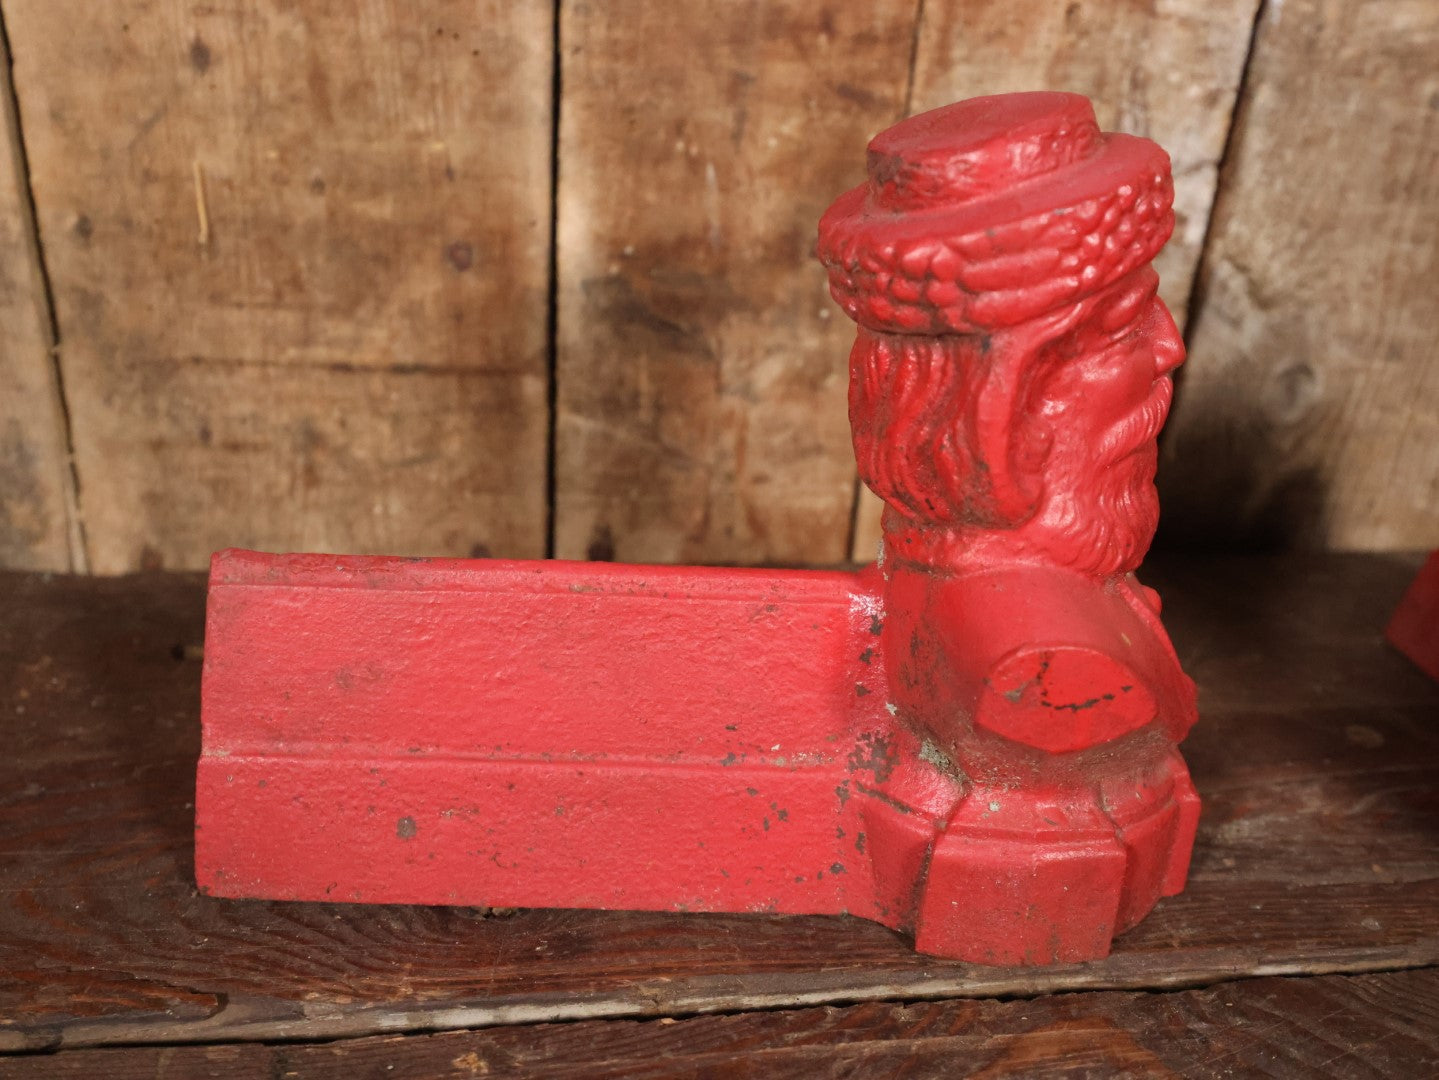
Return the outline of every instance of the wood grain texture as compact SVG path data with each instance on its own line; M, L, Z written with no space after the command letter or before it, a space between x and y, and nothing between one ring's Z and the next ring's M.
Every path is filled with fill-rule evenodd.
M207 4L183 0L6 0L5 10L42 238L51 270L85 517L96 571L117 572L141 566L198 567L220 546L410 553L541 555L544 549L552 39L549 5L460 0Z
M1200 682L1202 721L1184 747L1206 806L1190 886L1122 939L1105 962L1047 969L986 969L915 955L900 936L850 918L533 911L497 916L473 909L219 901L195 893L191 861L202 596L199 580L165 574L118 579L0 577L0 592L15 597L0 628L0 680L7 752L0 760L0 1051L115 1044L342 1037L545 1021L675 1015L874 1001L1041 994L1064 989L1188 988L1238 976L1359 972L1439 964L1439 738L1439 688L1382 643L1380 628L1415 568L1415 560L1317 557L1255 562L1208 560L1179 564L1157 577L1181 654Z
M22 142L15 107L8 52L0 38L0 190L0 567L27 570L84 570L85 560L74 510L73 477L70 468L62 398L51 351L53 345L50 311L34 232Z
M919 112L972 96L1041 89L1074 91L1092 98L1101 129L1145 136L1161 144L1171 155L1175 190L1176 231L1154 264L1161 277L1161 294L1183 329L1196 268L1210 220L1220 162L1228 134L1258 5L1257 0L1162 0L1159 4L985 0L979 3L925 3L918 37L910 111ZM873 560L880 541L881 501L865 488L857 509L853 559Z
M847 356L853 329L828 299L823 272L813 258L816 222L830 199L864 179L864 144L902 114L915 10L914 0L820 7L798 0L697 5L654 0L622 5L576 0L561 5L563 94L559 154L556 552L561 556L668 562L836 562L845 558L855 474L846 418Z
M1439 254L1439 88L1433 62L1439 51L1439 7L1425 3L1348 3L1326 0L1288 0L1266 4L1216 213L1191 334L1191 360L1163 451L1160 476L1168 537L1194 544L1353 549L1429 548L1439 543L1439 310L1434 301Z
M971 1000L903 1004L885 1003L695 1017L681 1020L585 1022L415 1036L362 1038L320 1045L239 1045L66 1051L38 1058L0 1060L0 1077L180 1080L198 1075L223 1080L247 1076L345 1078L362 1075L404 1078L536 1076L570 1080L657 1080L670 1077L793 1077L1022 1078L1026 1080L1065 1077L1200 1078L1251 1075L1302 1080L1312 1077L1410 1080L1439 1071L1439 968L1379 974L1250 980L1167 994L1111 992L1059 995L1017 1001Z

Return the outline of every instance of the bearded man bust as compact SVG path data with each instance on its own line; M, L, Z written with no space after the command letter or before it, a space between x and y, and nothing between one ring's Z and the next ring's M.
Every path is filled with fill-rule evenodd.
M975 99L906 120L869 144L869 182L839 198L820 223L820 250L835 298L860 326L851 358L850 416L861 479L884 500L882 645L894 714L924 742L922 754L953 778L952 797L926 841L915 932L921 949L979 941L1005 942L1004 954L972 956L991 962L1077 959L1103 952L1107 938L1140 920L1158 896L1179 892L1186 873L1199 805L1176 746L1195 720L1195 693L1159 620L1159 600L1134 575L1157 527L1156 441L1185 351L1150 264L1174 227L1168 155L1149 140L1100 132L1087 99L1073 94L1035 93ZM1037 894L1068 910L1036 914L1023 901ZM1085 926L1072 940L1054 927Z

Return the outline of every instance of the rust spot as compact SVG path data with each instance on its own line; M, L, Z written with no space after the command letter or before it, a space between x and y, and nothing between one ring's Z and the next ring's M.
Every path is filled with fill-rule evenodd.
M866 770L872 772L876 783L882 784L890 777L897 762L897 755L887 738L877 733L865 732L860 735L858 743L848 758L848 765L851 772Z
M417 833L417 825L415 821L412 817L406 816L398 819L396 833L399 838L403 840L409 840L414 838Z

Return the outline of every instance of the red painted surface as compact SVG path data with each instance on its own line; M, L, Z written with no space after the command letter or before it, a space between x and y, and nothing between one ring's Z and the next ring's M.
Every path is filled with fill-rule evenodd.
M1386 629L1386 638L1432 678L1439 680L1439 549L1430 554L1396 609Z
M909 932L920 950L991 964L1091 959L1184 882L1199 806L1176 746L1194 720L1194 693L1160 624L1158 598L1133 578L1157 521L1154 444L1184 352L1148 264L1172 230L1168 157L1149 141L1098 132L1087 102L1071 94L981 98L907 120L871 142L869 183L840 198L821 221L820 249L835 297L860 326L851 361L850 413L861 476L886 502L882 563L855 573L219 553L212 569L197 810L197 880L211 895L316 900L853 914Z
M654 909L873 910L858 804L845 797L885 768L888 723L871 627L877 599L859 575L565 563L269 556L225 551L214 560L208 626L197 856L202 884L216 894L367 901ZM880 747L855 765L855 746Z

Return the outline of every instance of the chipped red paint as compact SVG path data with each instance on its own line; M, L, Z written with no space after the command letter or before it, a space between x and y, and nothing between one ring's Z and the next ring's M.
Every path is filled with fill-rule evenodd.
M1158 599L1132 576L1154 531L1154 443L1183 351L1148 264L1172 230L1168 158L1152 142L1099 132L1087 102L1072 94L982 98L909 119L870 144L870 183L840 198L821 222L820 250L835 296L860 326L851 361L851 418L861 476L886 502L883 561L857 573L219 553L212 568L197 806L197 880L210 895L281 899L850 914L910 932L920 950L990 964L1092 959L1184 881L1199 806L1176 746L1194 720L1194 695L1160 623Z

